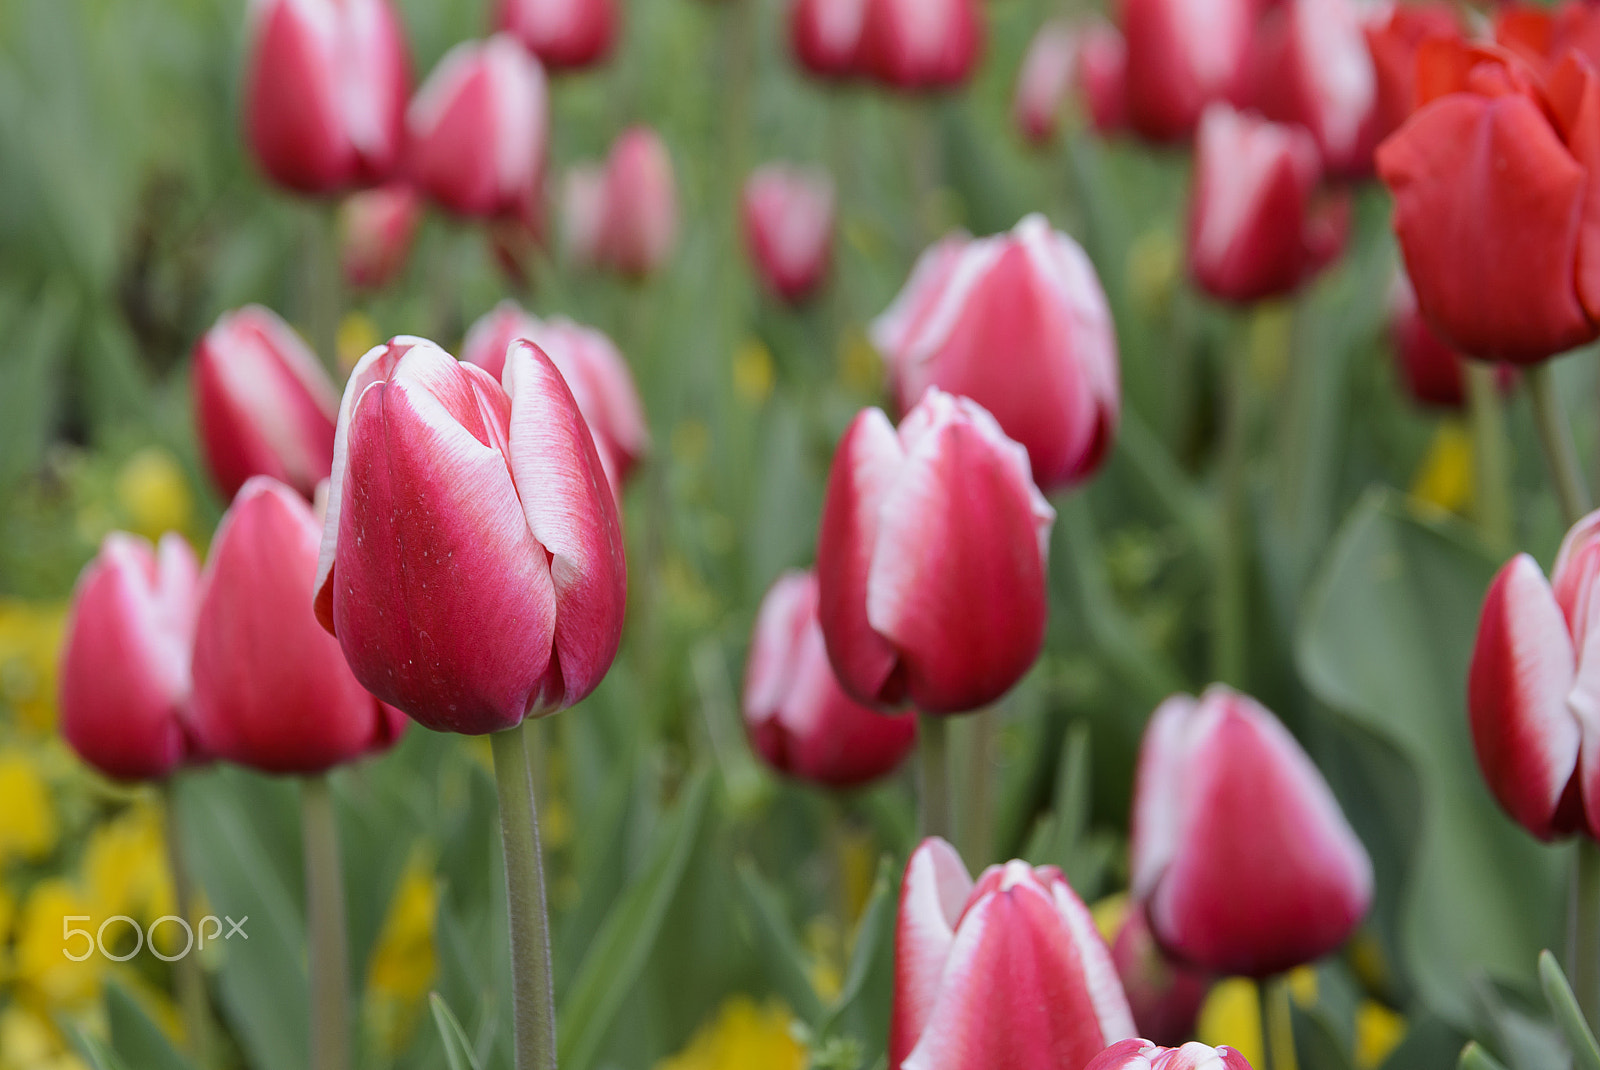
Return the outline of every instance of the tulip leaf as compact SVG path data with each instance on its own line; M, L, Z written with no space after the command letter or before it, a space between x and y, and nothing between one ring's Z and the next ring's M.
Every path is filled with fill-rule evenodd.
M821 1031L824 1035L854 1003L862 992L880 947L887 934L892 933L895 918L894 865L890 856L881 859L870 896L857 924L850 962L840 992L829 1009Z
M443 1045L449 1070L482 1070L481 1065L459 1021L441 996L436 992L430 994L429 999L433 1017Z
M755 932L760 956L772 975L775 986L797 1016L813 1029L818 1028L824 1017L823 1007L806 971L805 957L786 917L780 897L756 870L750 859L742 857L735 865L743 901Z
M106 1006L111 1048L130 1065L138 1067L159 1067L165 1070L192 1070L193 1064L177 1052L168 1037L124 987L113 980L106 988Z
M94 1070L130 1070L127 1064L100 1039L80 1027L74 1031L77 1047Z
M1471 1041L1462 1049L1457 1066L1457 1070L1506 1070L1505 1066L1488 1053L1477 1041Z
M1539 956L1539 973L1541 986L1551 1010L1571 1049L1577 1070L1600 1070L1600 1047L1578 1004L1575 996L1564 974L1552 953L1545 949Z

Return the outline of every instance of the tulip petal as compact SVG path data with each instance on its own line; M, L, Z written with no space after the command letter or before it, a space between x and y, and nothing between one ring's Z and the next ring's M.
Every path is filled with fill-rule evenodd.
M902 884L895 942L895 986L889 1045L889 1066L898 1068L922 1035L939 994L946 963L956 937L956 926L974 886L959 855L945 840L935 837L924 840L909 859Z
M1135 900L1144 900L1150 893L1179 845L1184 812L1180 790L1183 764L1187 756L1189 731L1197 704L1192 696L1178 693L1165 700L1150 717L1141 742L1136 773L1130 856L1130 891Z

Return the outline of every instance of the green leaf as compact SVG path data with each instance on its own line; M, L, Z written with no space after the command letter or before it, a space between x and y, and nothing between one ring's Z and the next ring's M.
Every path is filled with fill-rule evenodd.
M130 1070L127 1064L100 1040L82 1029L77 1029L74 1033L77 1047L95 1070Z
M809 1026L818 1028L824 1017L824 1010L807 973L802 950L788 923L778 894L764 881L748 858L741 858L736 865L739 885L756 934L761 958L775 985L796 1015Z
M850 961L843 984L819 1031L825 1036L843 1015L853 1006L863 991L880 945L891 932L895 916L894 863L888 855L881 859L870 896L857 925Z
M481 1066L465 1033L458 1020L441 996L436 992L430 994L430 1004L434 1020L439 1032L450 1070L481 1070Z
M112 1049L134 1067L159 1067L165 1070L192 1070L193 1064L173 1047L165 1032L152 1021L132 995L118 982L112 981L106 987L106 1008Z
M1504 1066L1484 1049L1475 1041L1471 1041L1462 1049L1457 1066L1457 1070L1507 1070Z
M1578 1070L1600 1070L1600 1048L1593 1033L1585 1019L1572 990L1554 955L1547 949L1540 953L1538 966L1541 986L1557 1023L1566 1037Z

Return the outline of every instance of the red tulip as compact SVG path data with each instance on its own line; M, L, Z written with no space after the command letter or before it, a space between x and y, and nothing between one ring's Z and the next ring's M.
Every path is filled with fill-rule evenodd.
M1399 128L1418 106L1416 71L1419 51L1427 40L1461 40L1463 30L1455 8L1443 2L1395 3L1385 17L1367 23L1364 29L1376 79L1378 110L1378 134L1381 139Z
M800 302L817 288L828 270L832 248L834 216L834 191L832 181L826 172L771 163L756 170L745 183L742 206L745 235L751 258L767 286L777 295L790 302Z
M288 484L309 499L317 484L331 473L338 393L330 378L299 336L276 313L254 305L223 315L195 346L191 383L201 451L219 491L230 499L251 476L266 475Z
M1121 33L1114 27L1096 20L1083 29L1078 44L1078 76L1079 88L1085 99L1094 128L1102 134L1112 134L1128 127L1127 106L1127 59L1126 46Z
M1078 62L1079 30L1064 20L1048 21L1039 29L1031 41L1019 74L1014 96L1013 110L1016 123L1026 140L1038 145L1047 144L1056 136L1060 109L1074 81Z
M1126 44L1126 105L1129 124L1140 136L1157 141L1184 140L1193 133L1205 108L1215 101L1238 101L1245 92L1256 0L1120 0L1120 25Z
M1162 1047L1140 1037L1123 1041L1111 1046L1087 1064L1084 1070L1251 1070L1249 1062L1236 1050L1227 1046L1214 1047L1192 1041L1175 1048Z
M636 125L621 134L612 147L606 167L598 252L602 262L621 274L637 277L648 275L663 264L670 255L676 238L677 208L673 166L665 145L651 128Z
M497 0L497 26L517 38L532 53L553 70L585 67L605 58L615 39L617 21L613 0Z
M277 183L301 193L326 193L385 181L398 168L403 138L403 117L411 76L401 27L389 0L260 0L250 6L250 42L245 91L246 138L259 166Z
M1135 1025L1141 1035L1157 1038L1162 1043L1181 1044L1194 1034L1198 1016L1210 991L1212 980L1210 975L1171 961L1163 954L1150 931L1145 909L1137 908L1130 911L1111 947L1112 958L1130 1005Z
M1378 171L1395 199L1394 224L1422 312L1445 342L1469 356L1532 364L1600 337L1600 182L1600 136L1594 134L1600 113L1600 81L1588 63L1572 52L1546 81L1511 53L1438 42L1419 57L1418 76L1425 101L1413 117L1378 148Z
M1390 293L1391 336L1401 381L1409 395L1420 404L1453 409L1461 409L1466 401L1464 358L1438 338L1417 308L1415 294L1403 271L1397 271ZM1508 391L1515 382L1515 370L1504 364L1496 364L1496 382L1502 392Z
M378 701L358 684L337 644L317 624L310 598L318 551L318 523L306 501L269 477L255 477L242 488L217 529L200 583L200 598L193 661L195 718L206 749L217 757L273 773L316 773L390 746L404 729L404 718Z
M938 838L925 840L909 860L902 885L896 934L894 999L889 1042L889 1066L901 1070L1058 1070L1083 1066L1109 1043L1134 1035L1134 1025L1108 952L1087 910L1058 869L1014 861L987 869L974 885L954 848Z
M1035 479L1042 488L1052 489L1076 483L1094 472L1109 450L1120 416L1120 395L1116 339L1107 301L1090 260L1069 236L1053 230L1042 215L1028 215L1011 233L955 245L948 238L924 254L904 292L873 326L873 340L889 361L893 386L902 410L909 409L930 385L971 398L992 414L1006 434L1027 447Z
M395 183L386 186L353 194L346 199L340 211L343 273L347 282L356 288L380 288L388 284L404 267L421 214L421 200L409 184Z
M845 78L859 74L858 53L868 0L795 0L790 13L790 36L795 57L808 72L824 78Z
M1250 697L1216 684L1198 701L1186 695L1173 696L1155 712L1145 733L1138 762L1130 862L1133 895L1146 909L1151 930L1162 948L1182 962L1217 973L1262 978L1314 960L1342 944L1365 915L1372 895L1372 864L1319 771L1282 724Z
M1269 122L1219 104L1208 109L1199 130L1189 228L1188 253L1190 275L1201 288L1218 299L1245 303L1292 292L1341 252L1348 229L1348 202L1341 200L1328 207L1314 206L1313 199L1320 176L1317 146L1304 128Z
M115 531L104 539L98 556L83 571L76 586L61 655L59 705L61 734L82 759L108 776L122 780L161 779L200 755L191 709L190 653L194 635L199 566L189 545L175 533L164 535L155 549L141 537Z
M1055 514L1030 478L1026 453L978 403L931 388L896 431L880 409L864 409L843 436L832 465L817 551L821 622L830 659L845 691L861 702L883 705L909 700L926 712L945 714L973 710L994 701L1012 687L1036 660L1043 641L1047 612L1044 584L1046 549Z
M517 340L528 340L541 349L560 372L590 430L601 462L614 488L619 488L649 449L649 432L632 374L621 353L606 334L559 316L541 321L509 299L478 320L469 331L463 344L462 360L480 366L498 380L502 377L509 350Z
M1470 668L1468 694L1471 727L1479 764L1489 787L1507 813L1537 837L1550 841L1579 831L1600 838L1600 752L1595 749L1596 713L1600 711L1600 684L1595 680L1600 658L1589 656L1590 639L1600 643L1600 598L1593 598L1600 575L1600 514L1590 514L1568 533L1556 561L1552 586L1529 555L1519 555L1500 570L1486 594Z
M817 615L817 582L813 572L788 572L775 583L761 604L750 651L743 700L745 722L755 750L778 771L833 787L853 787L892 773L909 752L917 739L915 716L886 716L855 702L842 691L829 663Z
M561 201L562 225L562 243L568 257L576 266L587 268L598 266L602 258L602 226L605 210L605 176L603 167L593 164L573 166L565 177Z
M500 34L485 41L460 43L447 53L418 92L407 113L411 176L418 186L442 206L461 215L481 217L512 216L536 219L546 154L549 121L546 80L542 67L510 35Z
M1550 7L1509 1L1496 7L1494 23L1494 40L1518 55L1546 74L1552 73L1569 52L1576 52L1591 65L1600 65L1600 14L1590 3L1566 1Z
M856 62L861 71L893 87L908 90L923 90L957 85L965 81L973 70L983 46L983 26L978 0L867 0Z
M625 564L616 507L587 425L554 363L532 343L519 342L510 350L501 383L476 365L459 363L429 341L400 337L364 356L345 389L316 586L316 616L337 636L356 677L374 693L430 728L469 734L494 732L571 705L592 691L610 666L620 640L625 594Z

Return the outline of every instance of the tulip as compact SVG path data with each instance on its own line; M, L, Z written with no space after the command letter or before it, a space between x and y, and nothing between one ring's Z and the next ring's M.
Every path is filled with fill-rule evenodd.
M1048 144L1056 134L1060 109L1074 80L1078 58L1078 30L1063 20L1050 20L1039 29L1030 43L1018 77L1013 106L1015 120L1024 137L1036 145Z
M338 645L318 625L309 599L318 553L318 523L306 501L278 481L260 475L245 484L218 526L201 579L193 664L195 720L205 747L217 757L272 773L316 773L390 746L404 729L404 719L364 690L349 670Z
M1485 599L1469 670L1468 700L1471 728L1480 768L1493 794L1510 816L1539 839L1553 840L1579 831L1600 838L1600 753L1595 749L1596 711L1600 711L1600 686L1595 682L1600 656L1588 656L1592 638L1600 652L1600 628L1591 629L1600 610L1600 598L1593 598L1600 572L1600 514L1590 514L1569 531L1558 554L1550 583L1527 553L1513 558L1496 574Z
M285 483L309 499L317 484L331 472L338 393L330 378L299 336L277 314L254 304L222 316L197 344L193 356L192 389L201 453L220 492L230 499L251 476L266 475Z
M1514 52L1547 74L1554 70L1569 52L1576 52L1591 65L1600 64L1600 14L1589 3L1566 1L1549 7L1517 2L1503 3L1496 8L1494 22L1494 40Z
M601 261L623 275L638 277L650 274L670 256L676 237L677 209L672 162L664 143L651 128L636 125L621 134L612 147L606 167L598 250Z
M843 692L829 663L817 615L818 594L815 574L808 572L786 572L772 587L760 606L752 641L743 696L744 719L754 748L775 770L832 787L853 787L893 772L917 740L914 716L885 716L854 701Z
M1107 301L1091 262L1071 237L1053 230L1042 215L1025 217L1011 233L975 241L946 240L924 254L901 296L872 326L873 341L888 359L894 390L902 410L909 409L930 385L971 398L992 414L1006 434L1026 446L1036 482L1049 490L1081 481L1099 467L1113 440L1121 411L1117 343Z
M499 0L497 7L497 26L514 36L534 55L552 70L580 68L604 59L613 44L616 32L616 17L613 0Z
M104 539L98 556L84 568L74 592L61 655L59 707L61 734L82 759L108 776L120 780L162 779L201 754L191 712L190 651L194 636L199 566L189 545L176 533L164 534L156 548L139 536L114 531Z
M1216 973L1263 978L1316 959L1341 945L1365 915L1372 896L1372 870L1369 858L1319 771L1282 724L1251 698L1216 684L1199 700L1180 694L1161 704L1146 729L1138 760L1130 860L1132 894L1145 907L1151 931L1162 948L1181 962Z
M834 189L828 173L779 164L770 164L755 171L747 181L743 193L743 222L750 255L767 287L788 302L799 302L815 290L828 270L832 247L834 215Z
M1415 294L1403 271L1398 271L1391 287L1390 297L1391 337L1401 381L1408 394L1420 404L1451 409L1462 409L1466 399L1464 358L1438 338L1417 308ZM1502 393L1510 390L1515 381L1515 371L1505 364L1496 365L1496 382Z
M601 260L602 223L605 211L605 178L603 166L581 164L570 169L565 177L561 201L562 243L568 258L577 266L587 268L598 266Z
M1113 1044L1087 1064L1084 1070L1251 1070L1250 1063L1235 1049L1224 1046L1212 1047L1193 1040L1178 1047L1163 1047L1139 1037Z
M1208 105L1218 100L1238 101L1246 91L1249 72L1248 64L1256 0L1121 0L1119 21L1126 45L1126 107L1129 124L1137 134L1156 142L1188 139Z
M319 194L383 182L398 169L403 140L403 118L410 82L409 61L400 24L389 0L260 0L250 6L250 40L245 89L246 140L259 166L276 182L296 192Z
M481 367L498 380L503 375L508 353L515 341L528 340L540 348L560 372L591 432L600 459L612 486L617 489L649 450L649 434L638 393L629 367L609 336L560 316L543 321L525 311L513 301L506 300L475 323L465 338L461 360Z
M346 280L352 287L377 289L387 285L404 267L421 213L421 201L414 189L407 184L396 183L375 189L356 193L348 197L341 208L342 268Z
M1097 20L1084 28L1079 39L1077 62L1079 88L1085 99L1094 128L1103 135L1122 131L1128 124L1126 101L1126 46L1121 33L1114 27Z
M790 12L790 33L793 52L801 65L812 74L824 78L845 78L859 74L857 59L868 0L795 0Z
M905 1070L1056 1070L1083 1066L1109 1044L1134 1035L1133 1022L1108 951L1088 911L1058 869L1014 861L987 869L974 885L957 853L943 839L926 839L908 861L901 891L896 931L894 997L890 1029L888 1066Z
M471 734L495 732L571 705L592 691L609 667L621 638L626 570L616 507L588 427L558 369L536 345L519 340L508 355L501 382L476 365L459 363L429 341L399 337L367 354L356 367L344 394L315 592L317 617L338 639L356 677L375 694L432 729Z
M541 65L506 33L484 41L459 43L446 54L417 93L407 112L411 177L423 191L447 209L463 216L537 218L549 123L546 79Z
M1400 127L1417 107L1417 86L1416 71L1419 51L1427 41L1461 39L1463 30L1454 8L1444 3L1396 3L1385 17L1367 23L1364 30L1376 80L1379 138L1385 137Z
M1348 230L1348 203L1341 200L1331 207L1315 208L1312 200L1320 175L1318 150L1310 134L1300 127L1268 122L1218 103L1207 110L1198 135L1193 198L1190 211L1188 253L1190 275L1201 288L1218 299L1242 303L1290 293L1339 254Z
M1439 42L1419 57L1418 84L1427 88L1426 99L1409 121L1378 148L1378 172L1395 199L1393 222L1421 311L1445 343L1469 356L1534 364L1600 336L1600 186L1590 180L1600 172L1600 141L1591 130L1600 104L1600 81L1584 59L1570 53L1542 86L1538 75L1512 54Z
M867 0L855 63L860 70L893 87L906 90L925 90L957 85L968 79L983 47L983 26L977 0Z
M1197 1020L1211 988L1211 976L1171 961L1162 953L1150 930L1145 910L1141 907L1130 911L1111 946L1111 954L1130 1006L1135 1025L1142 1035L1156 1038L1162 1043L1177 1044L1194 1035Z
M830 660L846 692L864 704L893 705L908 699L925 713L944 714L973 710L994 701L1016 683L1039 656L1048 612L1044 581L1047 545L1055 514L1030 478L1027 454L978 403L931 388L896 431L880 409L864 409L845 432L833 461L821 523L818 554L819 613Z

